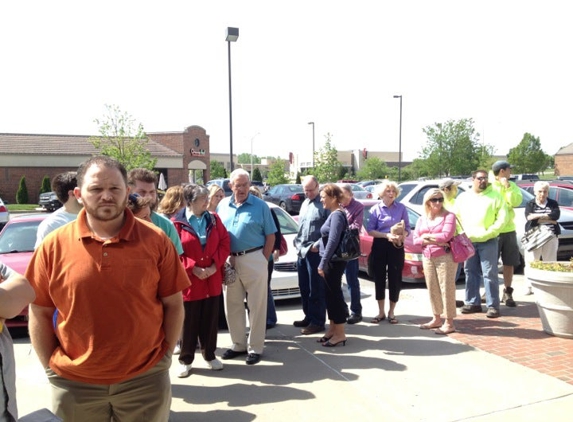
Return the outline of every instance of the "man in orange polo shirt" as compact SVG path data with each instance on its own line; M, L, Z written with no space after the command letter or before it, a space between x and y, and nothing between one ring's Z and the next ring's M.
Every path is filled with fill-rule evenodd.
M30 335L32 343L52 385L52 403L54 412L64 420L85 422L106 420L123 421L168 421L171 400L171 387L169 373L172 352L180 333L184 314L181 291L190 284L172 242L160 229L136 219L126 207L128 192L126 169L118 162L108 157L99 156L91 158L79 166L74 194L84 206L75 221L48 235L32 256L26 275L36 292L36 299L30 307Z

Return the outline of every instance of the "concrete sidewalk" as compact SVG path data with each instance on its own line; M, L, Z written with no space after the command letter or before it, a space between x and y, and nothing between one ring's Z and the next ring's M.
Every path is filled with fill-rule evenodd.
M450 338L436 335L432 331L420 330L414 322L431 314L427 291L422 287L403 290L397 309L398 325L391 325L384 321L377 325L368 322L378 312L373 295L373 282L363 281L364 322L347 328L348 343L345 347L325 348L316 342L320 335L302 336L291 322L303 316L296 302L278 303L279 325L268 332L263 360L256 366L247 366L242 358L224 362L225 368L219 372L210 371L198 353L191 377L182 380L176 377L177 362L172 366L173 398L171 421L288 421L292 420L429 421L540 421L569 421L573 412L573 386L567 383L492 354L484 352ZM27 338L15 339L20 416L43 407L50 407L50 388ZM231 342L227 331L219 335L220 356ZM523 280L517 276L513 286L519 287ZM463 298L462 286L458 286L458 298Z

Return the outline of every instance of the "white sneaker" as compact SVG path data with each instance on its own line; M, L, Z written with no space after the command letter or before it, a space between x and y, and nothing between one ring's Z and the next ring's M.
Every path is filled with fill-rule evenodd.
M177 373L178 378L184 378L189 376L191 372L192 366L191 364L187 365L188 364L180 364L180 366L178 374Z
M218 371L223 369L223 365L221 361L215 358L215 359L211 361L207 361L207 363L210 369L214 371Z
M174 349L173 354L174 355L179 355L181 352L181 348L179 343L177 343Z
M527 287L527 289L525 293L525 295L533 295L533 292L532 287Z

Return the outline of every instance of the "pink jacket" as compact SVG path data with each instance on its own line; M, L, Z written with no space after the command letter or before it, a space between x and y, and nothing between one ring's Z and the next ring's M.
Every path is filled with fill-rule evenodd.
M433 225L426 216L420 216L417 222L413 238L414 244L422 245L423 243L422 234L431 233L435 238L438 243L445 243L450 241L455 234L456 228L456 221L455 214L447 211L441 222L436 225ZM431 244L423 246L423 255L427 258L438 257L446 254L444 246Z

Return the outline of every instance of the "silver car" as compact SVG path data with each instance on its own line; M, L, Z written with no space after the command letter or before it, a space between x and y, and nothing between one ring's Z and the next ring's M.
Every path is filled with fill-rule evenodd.
M8 222L10 218L10 214L5 204L4 203L0 197L0 229Z

